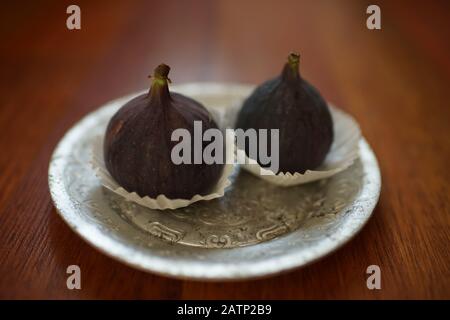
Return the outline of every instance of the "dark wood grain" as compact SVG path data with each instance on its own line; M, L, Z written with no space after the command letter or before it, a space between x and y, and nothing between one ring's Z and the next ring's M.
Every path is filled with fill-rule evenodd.
M450 209L449 201L450 123L449 92L450 73L448 32L450 25L448 2L377 1L382 10L382 31L369 31L365 26L367 1L191 1L78 1L82 11L82 31L68 31L65 26L67 1L3 3L0 15L0 171L0 298L67 298L71 299L128 298L301 298L376 298L450 298ZM94 250L72 232L57 215L50 200L47 183L47 170L51 152L65 131L85 114L106 101L147 86L147 75L157 63L164 61L173 67L171 78L175 83L203 80L258 83L278 73L287 53L294 48L302 53L302 74L319 88L326 98L355 116L378 157L383 179L382 194L374 215L362 232L346 246L317 263L279 276L258 280L233 283L209 283L173 280L134 270L115 261ZM79 264L83 273L83 289L71 291L66 288L66 267L71 264ZM366 288L366 267L377 263L382 269L382 290L372 292Z

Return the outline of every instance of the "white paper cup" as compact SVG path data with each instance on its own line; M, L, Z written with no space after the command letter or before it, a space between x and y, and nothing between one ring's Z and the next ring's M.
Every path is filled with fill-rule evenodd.
M121 196L127 200L134 202L142 206L152 209L159 209L161 210L182 208L199 201L205 201L223 197L225 193L225 189L231 185L230 177L235 166L232 164L234 155L234 135L227 133L226 140L226 160L221 177L211 192L206 195L195 195L190 199L168 199L164 194L159 195L155 198L151 198L147 196L143 197L139 196L136 192L129 192L119 185L110 174L105 165L103 155L103 136L98 136L94 141L92 148L92 155L91 164L102 185L113 192Z
M334 140L330 149L322 165L314 170L308 170L304 173L281 173L275 174L269 170L263 168L254 160L247 157L244 150L236 151L244 155L245 159L245 164L240 164L244 169L257 176L271 183L285 187L297 185L314 181L330 177L348 168L359 156L359 142L361 135L359 126L355 120L348 114L329 104L331 114L333 119L334 135Z

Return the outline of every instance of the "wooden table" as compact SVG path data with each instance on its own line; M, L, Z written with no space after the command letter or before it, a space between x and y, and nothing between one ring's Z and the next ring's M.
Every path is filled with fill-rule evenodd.
M62 1L2 4L1 16L0 157L0 298L107 298L270 298L344 298L450 298L450 268L449 141L450 111L448 99L450 86L449 5L444 1L424 4L410 2L378 1L382 15L382 30L367 30L366 25L366 1L204 1L78 1L82 14L82 30L70 32L66 27L66 7L71 3ZM279 73L288 52L293 49L301 51L301 73L320 89L327 99L354 115L378 157L383 181L381 197L373 217L360 234L346 246L317 263L279 276L258 280L233 283L209 283L173 280L134 270L94 250L68 228L55 211L50 199L47 181L47 169L52 150L65 131L84 115L109 100L148 86L147 76L157 64L164 61L172 66L171 78L175 84L190 81L225 81L258 83ZM66 289L66 267L73 263L82 268L82 291ZM366 286L366 267L372 264L380 265L382 275L382 289L370 291Z

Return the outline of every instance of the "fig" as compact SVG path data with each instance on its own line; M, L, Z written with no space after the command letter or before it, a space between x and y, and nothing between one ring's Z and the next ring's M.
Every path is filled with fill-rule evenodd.
M206 164L202 160L201 164L187 163L174 164L171 158L171 150L178 143L171 140L172 132L176 129L186 129L194 137L194 121L200 121L203 129L218 128L208 111L198 102L181 94L170 92L168 87L170 67L162 63L154 71L149 92L138 96L123 105L111 119L107 127L104 140L104 157L106 168L114 179L125 189L129 192L135 192L142 197L147 196L154 198L161 194L170 199L190 199L197 194L204 195L208 194L218 181L221 175L224 165L218 163ZM191 138L191 151L195 142ZM206 142L202 142L203 149Z
M300 56L296 53L290 53L280 76L265 82L256 88L252 94L246 99L237 117L236 128L246 129L279 129L279 169L276 173L283 172L292 174L296 172L303 173L307 170L315 169L322 163L330 148L333 140L333 127L332 118L326 102L315 88L300 76L299 65ZM267 142L268 150L271 150L269 138ZM245 151L249 157L249 149L247 145ZM258 156L257 161L264 168Z

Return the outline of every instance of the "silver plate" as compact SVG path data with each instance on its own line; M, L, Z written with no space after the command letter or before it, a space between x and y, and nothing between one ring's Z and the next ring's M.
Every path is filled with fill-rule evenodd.
M360 158L349 169L326 180L289 188L283 188L272 185L236 168L233 178L234 182L223 198L194 204L182 209L161 211L148 209L126 201L101 186L89 163L92 142L97 135L103 133L108 120L121 105L132 96L128 96L111 102L88 115L76 124L62 139L53 154L49 169L49 183L51 195L58 212L71 228L89 243L106 254L136 268L172 277L208 280L226 280L259 277L284 271L307 264L337 249L358 232L369 218L378 199L381 185L379 169L374 155L364 138L360 143ZM237 91L246 91L245 87L216 84L191 84L174 88L201 100L208 100L213 103L215 94L224 93L230 95L230 104Z

